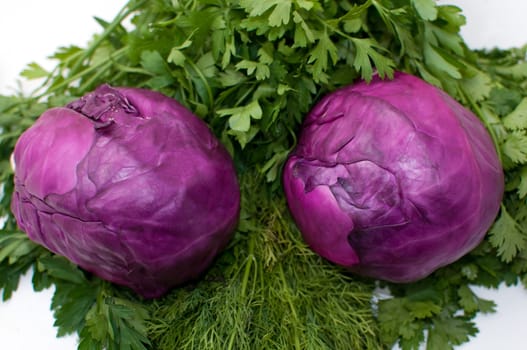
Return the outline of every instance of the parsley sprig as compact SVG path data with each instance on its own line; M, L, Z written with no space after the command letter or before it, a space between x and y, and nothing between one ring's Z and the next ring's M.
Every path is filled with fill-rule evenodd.
M496 287L502 283L527 285L527 94L527 47L508 50L475 51L468 49L458 31L465 21L460 9L454 6L437 6L433 0L372 0L350 1L316 0L130 0L111 22L96 17L101 29L85 47L64 46L51 55L58 63L50 73L33 61L21 74L27 79L42 79L42 85L30 96L0 96L0 180L4 192L0 199L0 216L6 219L0 234L0 288L5 301L16 290L20 276L31 269L35 291L52 286L56 287L52 304L59 336L75 332L80 336L79 349L389 349L397 342L403 350L416 349L425 342L427 349L452 349L478 333L472 318L481 313L494 311L494 302L477 297L472 286ZM31 242L18 230L9 209L12 190L12 171L9 160L16 139L45 109L67 103L104 82L159 90L177 99L206 121L233 155L240 175L243 203L240 225L232 242L201 282L179 288L159 300L146 302L124 289L100 280ZM492 135L506 174L506 190L499 216L485 240L475 251L420 282L405 285L379 284L353 276L317 257L306 247L286 210L280 182L281 167L296 141L297 130L305 114L323 94L361 78L369 81L374 73L390 80L396 69L416 74L448 92L480 117ZM390 293L374 303L379 287Z

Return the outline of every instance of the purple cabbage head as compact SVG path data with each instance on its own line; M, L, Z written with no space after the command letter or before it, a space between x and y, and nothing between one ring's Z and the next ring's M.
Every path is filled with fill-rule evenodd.
M15 171L15 189L12 201L12 210L20 227L34 241L104 279L129 287L147 298L161 296L170 288L198 277L208 268L215 257L227 244L238 221L240 194L233 161L226 150L213 135L206 124L177 102L160 93L136 88L118 88L102 85L94 91L62 108L54 108L47 111L19 138L14 151Z
M286 162L283 178L285 192L290 210L306 241L316 253L361 275L394 282L411 282L425 277L440 267L453 262L477 246L482 240L497 215L504 190L504 174L493 143L485 128L475 115L442 91L416 77L397 72L393 80L385 82L376 76L370 84L363 82L336 91L323 98L308 115L303 125L298 144Z

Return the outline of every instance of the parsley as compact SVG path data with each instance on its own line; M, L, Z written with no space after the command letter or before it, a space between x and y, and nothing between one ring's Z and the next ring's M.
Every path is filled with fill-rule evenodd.
M4 301L15 292L20 275L32 269L35 290L55 286L52 304L59 335L78 333L80 349L345 349L384 349L398 343L402 349L452 349L478 333L472 320L479 313L494 311L494 302L479 298L470 287L522 283L527 286L527 205L527 76L526 47L508 50L470 51L458 33L465 20L460 9L454 6L437 6L433 0L371 0L349 1L315 0L130 0L111 22L96 18L102 29L86 47L63 46L50 56L57 61L51 73L32 62L22 74L27 79L41 79L43 85L30 96L0 96L0 215L5 221L0 234L0 287ZM12 191L12 172L9 159L17 137L47 108L64 104L104 83L152 88L177 99L206 121L233 155L240 175L243 201L240 224L233 241L201 281L175 289L164 298L148 302L139 299L129 291L103 281L35 245L19 230L9 210ZM287 155L295 145L297 131L306 113L323 94L361 78L369 81L374 73L389 80L396 69L416 74L450 94L481 117L496 144L506 175L506 191L499 215L484 242L470 254L421 281L405 285L381 284L390 294L371 307L375 283L352 276L318 257L305 246L287 210L281 189L280 172Z

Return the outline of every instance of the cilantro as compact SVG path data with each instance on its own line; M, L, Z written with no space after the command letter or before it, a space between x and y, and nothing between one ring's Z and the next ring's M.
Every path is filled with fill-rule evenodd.
M378 305L379 311L380 332L385 344L392 346L396 342L402 350L414 350L421 349L422 344L426 344L426 349L450 349L467 341L478 332L472 320L478 312L493 312L495 306L493 302L478 297L469 286L464 278L456 270L460 264L455 264L446 269L437 272L431 277L415 283L404 285L393 285L389 287L393 295L389 298L380 300ZM476 271L471 273L475 277Z
M511 132L503 143L502 148L503 153L514 163L523 163L527 162L527 140L526 136L524 132Z
M526 232L512 216L507 212L506 208L502 204L500 215L489 233L490 236L489 241L498 249L498 253L505 262L510 262L516 255L520 251L526 248L527 240Z
M459 302L464 311L468 314L472 314L478 311L485 313L490 313L495 311L495 303L492 301L483 299L478 297L472 290L469 285L463 285L458 289Z
M506 115L503 119L504 126L509 129L514 130L523 130L527 129L527 98L523 98L522 100L513 111Z
M454 349L454 345L460 345L469 340L469 336L474 336L477 332L474 323L467 321L460 317L454 317L456 318L440 319L434 321L429 331L427 343L427 350L449 350Z
M474 101L479 102L484 100L489 97L492 90L492 80L488 75L481 71L474 71L469 77L462 82L462 88Z
M488 102L495 110L497 114L501 116L505 116L512 112L516 107L521 100L522 96L520 92L515 90L511 90L503 87L497 88L491 90L490 98Z
M524 167L521 167L518 174L519 178L519 183L517 188L518 190L518 196L522 199L524 199L527 195L527 166L522 166Z

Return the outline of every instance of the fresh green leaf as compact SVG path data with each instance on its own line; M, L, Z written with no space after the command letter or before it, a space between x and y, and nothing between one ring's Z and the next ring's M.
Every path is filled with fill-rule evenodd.
M527 98L523 98L522 100L514 110L503 118L503 122L506 127L511 130L527 129Z
M263 15L267 12L270 11L267 16L269 26L276 27L284 24L288 24L290 19L290 14L292 6L292 0L275 0L261 1L245 0L241 0L239 4L249 12L249 16L254 17ZM304 7L306 3L304 0Z
M247 75L251 75L255 74L257 80L264 80L270 76L270 70L268 65L264 63L246 60L241 60L235 67L239 70L246 69Z
M453 53L463 57L464 51L463 41L461 37L458 33L459 28L457 27L453 30L435 25L428 24L427 28L430 32L435 38L434 45L440 45L446 49L450 50Z
M500 87L502 88L492 88L489 98L489 104L493 106L495 110L499 115L504 117L513 111L518 105L522 101L522 96L520 92L516 90L511 90L506 88Z
M93 339L82 344L83 348L138 350L146 350L150 342L146 335L146 326L145 322L149 315L147 309L139 304L128 301L123 299L110 296L106 296L98 299L89 310L86 315L86 322L81 334L86 339Z
M38 79L47 77L50 73L37 63L34 62L27 65L27 67L19 74L22 76L29 79Z
M499 255L503 261L510 262L517 255L519 251L524 249L527 241L524 230L507 211L506 207L502 204L500 215L489 232L490 238L490 243L497 248Z
M75 265L70 262L64 258L59 256L47 256L39 259L37 267L40 271L44 271L48 274L54 278L72 283L79 284L85 282L85 278L83 272Z
M433 69L446 74L455 79L461 79L462 75L459 69L458 65L451 60L445 57L445 54L441 52L435 47L429 44L427 44L424 49L424 53L425 63Z
M458 291L459 301L465 313L472 314L478 311L486 313L494 312L496 304L491 301L479 298L472 290L468 285L462 285Z
M18 232L14 232L7 235L5 234L0 237L0 264L5 260L10 264L16 263L17 260L32 252L37 247L34 243L30 241L26 235Z
M251 124L251 119L261 119L262 115L262 110L257 99L245 106L232 108L222 109L217 111L217 114L222 117L229 116L229 124L230 128L236 131L245 132L249 131Z
M318 34L318 42L314 48L311 51L307 62L310 64L313 64L313 78L317 81L321 81L322 74L329 68L329 62L328 58L330 59L332 64L335 64L338 58L338 51L335 45L326 32L322 33Z
M232 69L228 69L218 74L217 77L219 84L224 87L228 87L235 86L242 83L242 82L246 80L246 78L243 74L236 70Z
M383 77L393 78L394 62L380 54L377 50L379 49L375 43L369 39L355 39L352 41L356 49L356 56L353 64L357 71L361 71L361 77L367 81L371 81L373 74L373 69L372 62L377 69L379 76Z
M53 326L57 327L57 336L62 336L75 333L84 327L86 320L86 316L96 299L97 291L96 285L84 281L81 283L72 283L61 281L55 283L55 292L52 299L51 308L54 312L55 321Z
M478 269L477 265L473 264L467 264L461 268L461 272L462 276L466 278L470 281L471 281L475 280L478 276Z
M503 144L501 148L504 154L515 163L522 163L522 164L527 162L527 133L524 131L515 131L508 134L507 138Z
M518 192L518 196L522 199L526 196L527 196L527 166L523 166L519 172L519 178Z
M208 52L199 58L200 59L196 62L196 66L200 71L203 75L203 76L207 78L211 78L215 77L218 71L215 65L215 61L212 52Z
M306 47L316 41L315 33L313 31L305 21L300 13L294 10L293 15L293 21L297 24L295 29L294 36L294 47Z
M437 314L441 311L441 307L432 301L416 301L409 304L410 311L412 315L415 319L419 319L431 317Z
M436 5L434 0L412 0L412 5L416 8L417 12L419 15L423 20L434 21L437 17L438 12L436 8Z
M476 71L470 78L465 78L462 82L463 89L472 97L473 101L479 102L484 100L489 97L492 89L492 79L485 73L480 71Z
M183 66L185 62L186 58L185 56L180 49L176 48L172 48L169 55L167 59L167 62L172 63L177 66Z
M450 318L448 319L439 319L434 322L432 327L429 332L428 336L427 345L427 350L439 350L454 349L453 345L459 345L468 341L470 336L474 336L477 332L474 322L468 322L460 318Z
M503 65L505 66L496 65L496 67L494 67L499 74L501 74L511 78L512 79L519 80L527 78L527 62L521 62L521 63L510 66Z
M260 130L259 128L253 125L251 125L248 131L241 131L233 129L228 131L227 134L233 136L239 144L242 149L244 149L248 143L250 143L258 133Z
M154 76L149 80L148 84L151 88L155 88L159 89L173 83L174 80L170 71L167 66L167 62L163 59L160 53L156 51L144 51L141 55L141 66L148 72Z
M379 320L381 327L381 336L383 339L385 344L391 347L400 339L400 342L404 342L408 348L412 348L413 345L417 346L424 340L423 333L421 329L423 325L418 322L408 308L408 301L404 298L389 298L391 299L382 300L379 304Z

